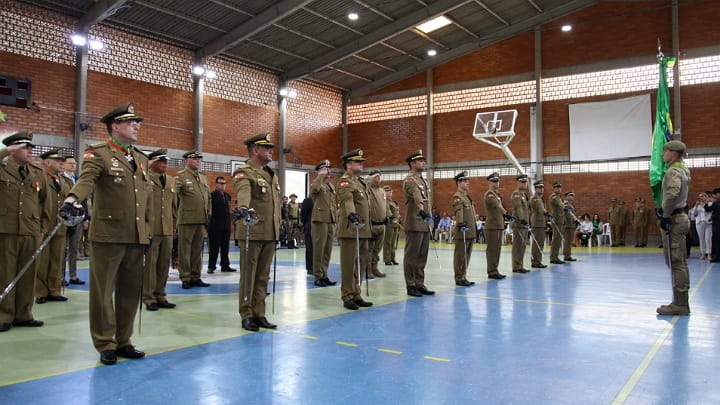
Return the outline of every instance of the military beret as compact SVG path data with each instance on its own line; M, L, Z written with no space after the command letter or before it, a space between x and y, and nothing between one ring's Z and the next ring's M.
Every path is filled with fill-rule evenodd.
M34 147L35 145L31 142L32 138L32 133L25 131L18 131L11 134L2 140L3 144L7 146L18 144L25 144L29 146Z
M392 188L389 186L384 186L383 189L384 191L389 192L387 191L392 191Z
M355 149L342 155L341 158L343 162L352 161L366 161L366 160L363 156L363 150L361 149Z
M167 149L163 148L154 151L149 154L148 157L150 160L155 159L164 160L168 160L167 151Z
M203 157L201 153L199 151L195 150L191 150L186 152L181 156L186 159L192 158L195 159L202 159Z
M330 161L326 159L320 162L315 166L315 170L318 171L321 169L326 167L330 169L331 165Z
M664 146L664 150L668 150L675 151L681 153L685 153L686 149L686 145L682 142L680 141L674 140L667 142Z
M413 152L406 158L406 160L408 163L415 160L423 160L427 159L423 156L423 153L421 149Z
M535 188L544 188L544 182L541 180L537 180L539 181L535 181L533 184Z
M461 181L468 180L470 179L469 175L467 171L463 171L454 176L454 178L456 183Z
M522 182L527 182L528 180L528 176L525 174L521 174L517 176L516 175L516 180Z
M500 176L498 172L494 172L487 176L486 175L486 179L491 182L499 182L500 178Z
M381 171L377 169L373 169L373 170L369 172L369 176L373 176L377 174L381 174Z
M565 193L565 196L575 196L575 193L573 191L569 191Z
M101 118L101 122L107 124L113 122L134 120L133 121L139 122L143 121L143 118L135 115L134 103L130 102L118 107L106 114Z
M553 186L554 188L561 187L562 187L562 183L559 181L557 180L553 182Z
M288 197L293 198L294 197L295 198L299 197L297 195L293 193L294 194L292 194Z
M40 155L41 159L47 159L66 160L64 159L66 158L59 154L59 149L52 149Z
M257 135L251 138L244 141L245 146L262 146L271 148L276 146L270 141L270 133L265 133L263 134Z

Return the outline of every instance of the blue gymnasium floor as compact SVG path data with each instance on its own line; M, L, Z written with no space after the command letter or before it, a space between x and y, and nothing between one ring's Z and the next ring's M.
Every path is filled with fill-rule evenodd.
M113 366L101 366L88 336L86 287L65 290L70 302L35 305L34 315L47 323L43 328L16 328L0 335L0 404L150 404L331 403L372 404L479 403L502 404L720 404L720 310L720 267L698 259L695 252L690 260L691 282L691 317L657 317L655 307L671 300L669 273L658 248L575 248L578 261L521 275L510 273L510 247L504 247L500 268L509 278L490 282L485 277L484 245L476 245L468 278L479 283L471 288L455 287L452 276L450 244L435 244L429 255L426 284L439 292L434 297L412 298L405 295L401 266L380 266L389 277L369 281L371 308L353 312L342 309L338 287L317 288L305 274L303 249L278 251L275 315L270 312L273 296L268 297L268 318L279 325L278 330L253 333L242 330L237 309L237 273L218 273L202 276L213 287L182 290L173 270L168 292L177 309L142 313L142 334L136 329L134 344L149 354L144 360L124 360ZM339 252L335 249L329 278L339 280ZM82 262L81 278L87 279L87 262ZM230 258L237 264L238 250L233 247Z

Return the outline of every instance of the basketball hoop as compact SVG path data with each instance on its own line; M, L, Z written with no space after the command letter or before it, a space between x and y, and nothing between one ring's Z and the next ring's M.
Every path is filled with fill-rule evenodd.
M486 112L477 113L472 136L476 139L501 150L521 175L526 173L510 149L509 145L515 135L514 128L518 113L518 110L502 110L504 111Z

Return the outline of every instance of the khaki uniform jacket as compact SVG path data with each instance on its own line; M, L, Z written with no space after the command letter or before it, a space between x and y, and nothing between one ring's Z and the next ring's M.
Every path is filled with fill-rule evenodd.
M233 183L236 191L237 207L245 207L254 209L258 222L250 228L249 238L253 241L278 241L280 233L280 187L278 178L272 168L259 166L249 159L245 164L233 173ZM246 222L241 218L235 222L235 239L244 241L246 233Z
M400 212L398 203L393 200L387 200L388 217L388 221L387 226L391 228L400 228Z
M662 185L663 195L662 201L663 217L670 218L674 210L685 207L686 206L690 181L690 174L686 167L681 162L675 162L669 166L663 179Z
M477 236L477 229L475 219L476 214L473 205L472 200L466 192L461 190L457 190L453 197L451 202L456 220L454 231L453 229L454 240L463 240L463 235L457 228L457 224L463 223L468 227L468 231L465 233L464 237L466 241L473 241Z
M531 227L536 228L546 228L546 211L543 199L537 195L534 195L530 200L530 221Z
M69 194L76 196L78 200L84 200L93 192L93 202L91 210L92 225L89 232L90 242L133 244L147 244L150 233L150 223L152 215L150 176L147 171L148 159L143 153L133 148L131 153L138 168L134 173L132 167L122 152L110 146L107 142L89 146L84 153L80 176Z
M564 213L564 224L566 229L573 229L577 227L576 220L580 220L578 219L575 213L575 208L573 204L567 201L564 202L565 208L569 210Z
M299 216L300 211L300 207L299 203L295 202L289 202L288 205L288 215L289 219L299 219L300 215Z
M611 205L608 209L609 219L609 223L612 225L621 225L625 223L624 219L620 217L625 214L623 209L621 212L621 207L618 205Z
M485 229L490 230L502 230L505 228L503 215L506 214L506 210L502 207L502 200L499 194L496 190L488 190L484 195L484 204L486 215Z
M48 232L52 229L48 227L50 215L58 215L52 212L51 203L52 197L49 193L46 177L42 170L28 164L23 165L26 174L23 180L18 171L20 166L9 160L0 161L0 233L12 235L40 235Z
M60 207L72 187L72 183L70 179L68 179L61 175L53 175L47 172L45 172L49 192L50 208L47 227L49 232L60 220L58 215ZM67 226L63 225L58 230L58 234L64 234L67 230Z
M319 174L311 184L310 190L310 194L313 201L312 222L331 223L336 223L337 221L336 195L335 188L329 183L325 181L327 174Z
M425 179L420 175L410 172L406 177L403 184L403 191L406 207L405 211L404 226L406 232L410 231L431 232L432 226L425 223L419 215L420 207L421 203L425 211L429 213L429 200L431 191Z
M371 227L369 218L370 214L370 206L365 184L363 179L346 173L342 175L337 184L337 193L339 206L338 217L338 227L337 238L356 238L356 227L348 221L349 214L354 213L358 214L365 225L359 228L359 238L367 239L371 238Z
M367 184L367 191L370 203L370 217L372 222L383 222L387 220L387 203L385 191L378 185Z
M208 224L212 209L211 202L211 193L206 174L200 173L196 176L190 169L186 168L177 173L175 181L175 189L179 199L178 218L178 225L199 224Z
M647 207L643 206L638 207L634 207L632 217L632 227L642 227L648 225L648 215L649 213Z
M179 202L175 187L175 178L166 174L166 183L164 188L160 179L160 174L151 172L152 197L153 217L151 223L152 235L165 236L172 236L177 228L178 210L178 206Z
M512 212L513 216L518 219L514 225L518 227L523 227L520 223L521 219L529 223L529 205L528 198L525 192L517 189L512 192L511 197Z
M558 193L552 193L550 197L550 206L554 221L558 228L562 229L565 222L564 203L562 199L562 195Z

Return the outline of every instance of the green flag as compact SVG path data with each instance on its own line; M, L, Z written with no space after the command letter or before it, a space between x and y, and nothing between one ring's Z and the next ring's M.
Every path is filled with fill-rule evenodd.
M659 84L656 105L656 112L652 140L652 147L649 174L650 185L654 201L658 207L662 205L662 180L667 169L666 165L662 158L664 146L667 141L671 140L673 129L669 111L669 95L666 70L673 67L676 59L673 57L661 57L659 60Z

